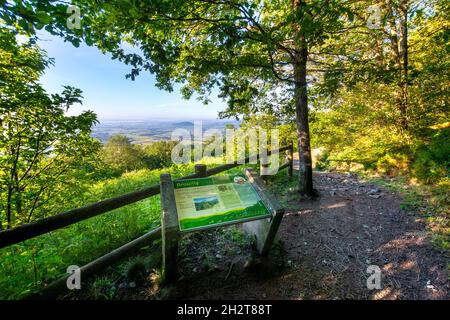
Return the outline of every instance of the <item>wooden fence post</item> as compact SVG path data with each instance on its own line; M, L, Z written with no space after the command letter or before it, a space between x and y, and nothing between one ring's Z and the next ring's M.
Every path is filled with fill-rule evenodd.
M197 177L207 177L207 166L203 164L196 164L195 167L195 174L199 176Z
M161 199L161 209L162 207L161 222L162 248L162 282L167 284L176 282L177 278L177 259L178 251L179 231L177 211L176 207L173 183L170 174L161 174L160 177Z
M273 243L284 213L284 209L280 205L265 189L262 179L251 169L246 169L245 172L250 182L260 196L262 200L272 214L271 218L264 219L243 223L243 230L248 234L256 237L257 251L262 255L266 255L268 254Z

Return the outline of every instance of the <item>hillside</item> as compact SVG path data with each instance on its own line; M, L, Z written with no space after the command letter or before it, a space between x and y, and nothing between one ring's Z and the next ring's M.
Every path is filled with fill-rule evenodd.
M194 122L190 121L164 120L144 120L140 121L126 120L104 120L92 128L92 137L100 140L103 144L107 142L110 137L116 134L120 134L125 136L130 139L133 144L148 144L152 142L171 139L172 132L177 129L187 129L193 136ZM224 132L226 124L231 124L238 125L239 121L227 120L203 120L199 122L201 124L203 132L212 129L216 129Z

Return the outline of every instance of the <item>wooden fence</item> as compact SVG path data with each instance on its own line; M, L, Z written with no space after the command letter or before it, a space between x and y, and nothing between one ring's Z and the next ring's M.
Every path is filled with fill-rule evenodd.
M16 228L0 231L0 249L73 224L111 211L113 210L160 194L160 185L156 184L144 189L132 192L113 198L108 199L82 207L74 209L43 219L16 227ZM125 257L134 252L140 248L150 244L155 240L160 237L161 232L161 228L157 228L109 253L81 267L81 271L84 277L91 275ZM218 166L209 169L204 165L196 165L194 174L182 177L176 180L182 180L215 175L242 165L261 160L261 155L257 154L236 161L232 163ZM267 155L287 153L287 161L279 167L279 170L286 168L288 169L288 175L291 176L293 171L293 145L289 145L275 150L268 150ZM32 296L33 298L46 296L52 296L66 287L67 276L57 280L49 285L36 296Z

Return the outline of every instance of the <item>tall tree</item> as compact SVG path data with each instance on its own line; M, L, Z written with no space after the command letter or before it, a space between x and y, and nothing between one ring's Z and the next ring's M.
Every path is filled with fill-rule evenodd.
M323 96L319 105L322 109L314 126L315 131L320 140L314 141L319 145L325 146L331 154L330 158L355 159L372 162L372 166L384 167L383 172L393 168L393 172L412 170L416 166L434 176L444 162L439 152L429 151L432 145L441 145L442 149L446 149L446 143L438 139L448 133L449 77L448 69L449 61L448 35L449 31L449 1L437 0L388 1L378 1L380 11L378 27L373 29L365 28L355 28L327 42L321 50L330 52L329 58L321 62L327 65L326 81L314 89L314 93ZM352 8L358 20L363 21L367 19L367 8L373 1L357 1ZM418 159L426 154L427 159Z
M385 0L377 2L379 13L378 20L378 26L374 28L356 28L340 35L326 45L330 52L338 52L339 56L332 56L323 62L327 65L329 72L329 82L338 87L342 84L351 89L355 84L369 86L378 86L379 94L383 93L384 105L389 105L393 107L391 111L398 133L402 135L407 139L415 128L409 124L414 121L414 107L409 91L412 85L416 85L421 73L421 66L416 63L417 59L424 53L420 50L415 50L411 53L410 47L418 48L420 41L427 40L427 35L423 31L430 26L428 17L440 15L439 10L445 10L445 1L425 0ZM352 6L352 10L360 23L367 19L367 9L374 1L356 1ZM445 19L440 18L443 23L435 32L443 31L446 27ZM411 34L415 39L411 42ZM330 93L330 89L324 91Z
M72 104L81 102L81 90L66 86L62 94L48 95L38 82L39 78L43 71L51 62L41 50L31 43L18 44L16 40L16 32L0 27L0 229L7 228L47 216L54 212L54 207L63 205L66 198L72 194L81 181L77 175L81 171L85 176L89 170L84 170L100 145L90 137L91 127L96 121L95 113L88 111L77 116L66 116L65 113Z
M103 148L102 153L102 160L114 169L123 172L139 169L144 167L144 163L143 161L144 155L142 150L132 144L130 139L123 135L119 134L114 134L116 135L111 136Z
M142 70L156 74L158 88L172 91L175 84L182 84L182 93L187 99L196 93L201 100L209 103L209 96L218 90L220 96L228 101L228 108L221 116L236 115L260 111L259 104L268 99L268 95L281 90L292 100L293 104L283 104L286 108L284 112L294 114L297 125L297 136L300 155L299 193L309 196L313 195L311 151L310 146L308 91L308 59L311 50L318 52L318 47L332 34L342 31L348 11L344 2L335 0L324 1L314 0L247 1L241 0L228 1L212 0L139 1L135 0L95 1L72 1L81 8L83 28L69 33L83 38L86 43L95 45L105 51L111 52L112 56L132 66L129 76L133 80ZM125 41L138 48L140 53L128 53L122 46ZM271 94L272 105L283 103Z

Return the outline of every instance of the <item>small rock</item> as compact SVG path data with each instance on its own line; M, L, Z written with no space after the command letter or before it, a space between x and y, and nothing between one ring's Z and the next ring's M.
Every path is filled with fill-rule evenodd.
M218 254L217 253L215 257L218 259L221 259L222 257L222 255Z
M437 290L434 285L432 285L430 280L428 280L426 286L427 289L430 289L434 291L438 291Z
M125 283L120 283L118 287L120 288L118 289L127 288L127 284Z
M135 288L136 287L136 283L134 282L130 282L129 285L130 288Z

